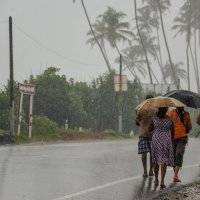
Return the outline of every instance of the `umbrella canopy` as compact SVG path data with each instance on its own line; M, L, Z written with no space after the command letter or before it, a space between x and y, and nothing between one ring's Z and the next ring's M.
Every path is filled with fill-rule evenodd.
M139 110L142 109L148 110L149 109L161 107L183 107L187 106L178 100L170 97L166 97L160 96L159 97L155 97L155 98L148 99L139 104L139 105L135 108Z
M186 106L194 108L200 108L200 95L191 91L183 90L175 90L165 94L164 96L171 97L176 99L180 101L186 105Z

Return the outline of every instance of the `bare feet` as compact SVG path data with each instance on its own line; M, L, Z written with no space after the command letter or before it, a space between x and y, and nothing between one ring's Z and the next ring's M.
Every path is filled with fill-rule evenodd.
M176 182L181 182L181 180L177 177L174 176L173 181L173 182L178 183Z
M155 180L154 183L155 186L158 186L159 184L159 180Z
M164 184L160 184L160 188L162 189L166 188L166 185Z
M147 178L148 176L148 174L143 174L143 178Z
M150 171L149 174L149 176L154 176L154 175L153 171Z

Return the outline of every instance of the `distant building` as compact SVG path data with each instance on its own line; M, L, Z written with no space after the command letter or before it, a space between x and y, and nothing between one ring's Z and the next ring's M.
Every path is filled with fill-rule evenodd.
M155 84L141 83L141 85L145 92L146 91L153 91L157 93L161 93L163 95L169 92L177 89L175 84Z

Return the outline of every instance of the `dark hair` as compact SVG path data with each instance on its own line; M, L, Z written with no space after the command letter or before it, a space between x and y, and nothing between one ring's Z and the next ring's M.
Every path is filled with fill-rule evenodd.
M184 112L184 107L178 107L177 106L176 111L182 123L184 123L184 116L185 110Z
M161 118L165 118L165 116L168 110L168 107L160 107L158 108L157 117Z
M152 95L148 95L147 94L146 99L154 98L154 96Z

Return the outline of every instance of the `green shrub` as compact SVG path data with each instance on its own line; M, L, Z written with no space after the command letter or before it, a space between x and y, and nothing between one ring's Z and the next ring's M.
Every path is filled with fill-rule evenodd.
M46 116L43 116L37 115L33 117L33 130L32 128L33 135L44 135L42 136L49 135L53 135L57 134L59 129L57 123L52 121Z
M114 130L110 129L105 129L103 132L104 135L108 135L115 136L116 134L116 132Z
M28 143L32 141L26 136L22 135L14 135L13 138L15 144Z
M0 136L8 135L8 134L5 130L1 130L0 128Z

